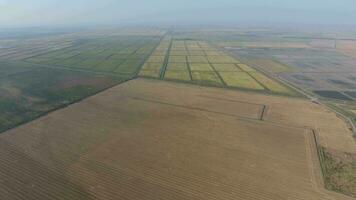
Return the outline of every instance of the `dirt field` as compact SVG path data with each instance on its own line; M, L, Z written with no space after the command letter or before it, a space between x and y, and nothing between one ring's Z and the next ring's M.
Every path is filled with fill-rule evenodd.
M250 200L254 199L269 200L301 199L310 200L347 199L351 198L324 190L313 136L311 128L315 129L322 145L328 148L354 153L356 152L355 143L345 124L332 113L326 111L319 106L302 100L214 88L210 88L153 80L138 79L118 86L66 108L52 113L33 122L4 133L0 137L0 199L24 199L28 200L55 199L136 199L155 200L159 199Z

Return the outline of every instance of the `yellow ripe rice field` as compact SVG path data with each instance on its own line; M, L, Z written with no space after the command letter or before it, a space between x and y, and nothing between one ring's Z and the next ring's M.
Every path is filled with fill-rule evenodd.
M234 64L212 64L215 69L220 72L221 71L233 71L231 72L236 71L234 72L242 71Z
M149 62L154 62L163 63L165 59L165 56L152 56L146 61Z
M167 79L176 80L188 81L192 80L190 78L189 72L188 70L182 71L184 70L167 70L165 73L165 77L163 78Z
M208 56L218 56L223 55L225 54L219 51L216 51L212 50L214 51L209 50L205 50L205 54Z
M238 64L239 68L241 68L243 71L248 72L256 72L256 70L249 66L245 64Z
M189 51L189 55L194 56L205 56L205 52L203 51L198 50L196 51Z
M148 70L155 71L159 71L163 65L163 63L145 63L142 68L142 70Z
M226 84L231 87L237 87L247 89L260 90L264 90L264 87L262 86L249 75L248 73L244 72L219 72L220 75L223 79Z
M156 78L158 78L160 75L160 70L141 70L139 74L141 76Z
M191 63L190 66L191 71L214 71L210 64L198 63Z
M248 90L261 91L290 95L299 95L288 87L258 72L256 69L245 63L212 46L205 42L189 40L176 40L169 38L160 44L158 48L153 53L145 63L139 76L163 79L189 81L202 85L225 86L233 88L239 88ZM273 60L259 59L254 59L255 63L259 64L263 64L277 71L292 70L286 66ZM255 66L253 62L251 65Z
M171 52L170 50L170 55L175 56L188 56L189 55L188 51L176 51L172 50Z
M207 60L208 59L210 63L239 63L239 61L229 56L225 55L220 55L218 56L207 56Z
M193 63L207 63L209 62L205 56L188 56L188 62Z
M217 74L213 72L209 72L203 71L205 72L199 72L193 71L191 72L193 81L194 81L201 84L205 84L222 85L222 83Z
M188 70L187 63L168 63L167 68L167 70Z
M169 58L169 62L176 63L174 62L185 63L187 62L186 56L170 56Z
M266 87L273 92L285 94L292 94L296 93L287 87L274 80L271 79L259 72L254 72L249 74L252 76L260 82Z

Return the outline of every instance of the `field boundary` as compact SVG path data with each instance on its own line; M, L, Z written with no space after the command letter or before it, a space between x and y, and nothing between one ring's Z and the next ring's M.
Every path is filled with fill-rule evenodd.
M173 42L173 38L170 38L170 41L169 46L167 50L163 64L163 66L161 68L159 79L163 80L164 79L167 68L169 61L170 53L172 48Z
M205 52L204 53L205 54L204 56L208 61L208 63L213 70L220 80L223 86L226 87L227 85L226 83L220 74L209 60Z
M267 113L269 107L267 105L263 105L260 116L260 120L263 121L264 121L264 118Z
M190 63L188 61L188 56L185 56L185 58L187 66L188 72L189 72L190 80L193 81L193 76L192 75Z
M157 44L145 58L143 59L141 64L139 68L138 66L138 68L134 75L135 78L139 77L139 74L142 69L142 68L146 62L152 55L154 51L155 51L162 41L167 34L166 32L164 35L160 36L160 39Z
M181 108L186 109L199 111L211 113L228 116L237 118L242 119L255 120L255 121L260 119L258 117L254 118L238 115L226 113L222 112L214 111L207 109L190 106L181 105L177 104L160 101L152 99L148 99L139 97L126 96L134 100L141 101L158 104L170 106L178 108Z
M298 97L285 94L278 93L261 90L256 90L238 87L227 86L223 85L211 84L205 84L193 81L189 81L172 79L164 79L163 81L179 83L183 84L192 85L203 87L212 88L217 88L231 90L237 91L248 92L256 94L266 95L271 96L290 97L298 98ZM136 78L141 78L151 80L161 80L162 82L162 79L155 77L146 76L140 75L140 76Z
M257 80L254 76L252 76L250 72L245 71L246 75L247 74L253 79L266 90L269 92L274 92L272 91L264 85L261 81Z
M259 106L263 107L261 106L265 106L267 105L261 104L248 102L246 101L242 101L233 99L229 99L217 97L214 97L206 95L196 95L199 97L209 98L212 99L224 101L231 102L241 103L246 104Z

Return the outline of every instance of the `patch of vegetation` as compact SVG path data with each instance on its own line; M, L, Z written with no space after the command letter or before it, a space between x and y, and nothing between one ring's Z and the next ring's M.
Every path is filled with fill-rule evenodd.
M351 155L350 153L332 153L328 152L324 147L320 147L321 164L323 172L325 185L327 189L342 193L356 198L356 160L355 155Z
M12 73L7 76L0 77L0 132L16 126L34 119L51 111L68 105L72 103L94 94L104 89L119 83L131 77L129 76L123 77L104 75L100 75L91 73L49 68L34 67L26 70L17 70L21 73ZM11 67L12 65L7 66Z

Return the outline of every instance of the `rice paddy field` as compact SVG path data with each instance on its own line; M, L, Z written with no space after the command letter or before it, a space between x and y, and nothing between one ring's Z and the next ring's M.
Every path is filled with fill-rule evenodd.
M159 37L143 36L114 36L111 37L88 39L78 41L72 46L64 49L43 54L25 59L26 62L52 66L79 69L89 71L113 73L114 74L129 74L133 76L138 72L143 63L152 52L159 42ZM155 61L159 60L159 57L153 57L149 59L156 59Z
M136 34L140 31L124 29L112 31L77 32L53 35L45 37L36 35L28 38L0 40L0 94L0 132L30 121L57 109L62 108L124 81L134 78L147 58L157 46L161 38L161 32L149 30L143 34Z
M278 94L294 96L299 96L295 91L279 82L271 79L261 73L257 73L254 68L246 64L224 52L205 41L193 40L176 39L170 36L164 38L159 45L143 66L139 74L142 77L156 78L161 79L179 81L196 84L203 85L240 89Z

